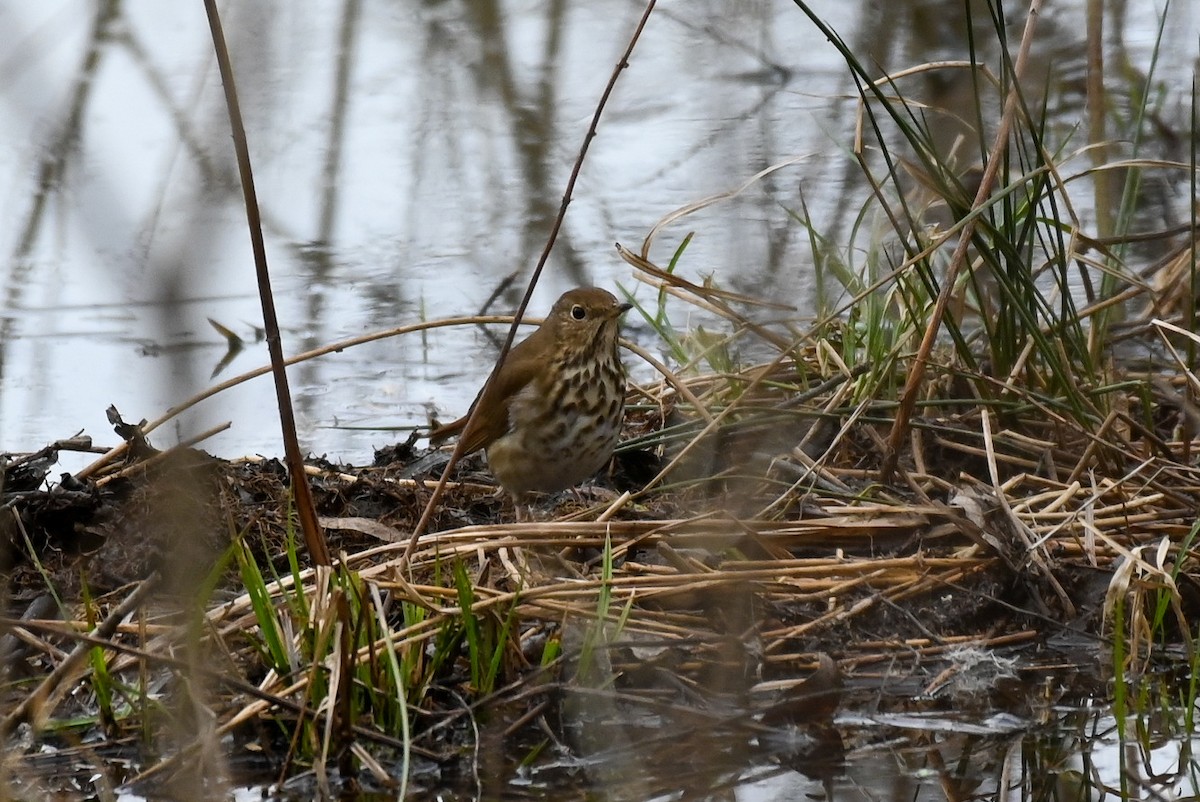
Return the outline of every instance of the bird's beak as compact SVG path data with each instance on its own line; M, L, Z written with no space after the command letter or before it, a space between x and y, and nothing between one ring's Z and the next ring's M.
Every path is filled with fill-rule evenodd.
M631 309L633 305L630 303L623 303L618 305L616 314L613 316L618 317Z

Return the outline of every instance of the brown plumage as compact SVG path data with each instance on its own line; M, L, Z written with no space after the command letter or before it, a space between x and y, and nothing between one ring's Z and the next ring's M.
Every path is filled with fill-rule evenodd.
M617 350L620 315L630 307L601 288L578 288L562 294L543 323L523 341L513 347L497 373L471 405L480 410L468 428L467 415L432 432L431 439L437 441L461 432L464 454L485 448L489 467L502 487L518 499L530 492L553 492L577 485L597 472L608 461L619 438L624 409L625 377Z

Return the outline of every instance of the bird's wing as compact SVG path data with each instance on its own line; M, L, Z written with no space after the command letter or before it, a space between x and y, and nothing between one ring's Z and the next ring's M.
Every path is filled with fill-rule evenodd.
M513 397L532 381L539 371L545 368L536 354L544 352L536 346L538 330L511 349L499 374L483 388L473 403L471 410L481 405L486 412L476 416L468 428L467 421L469 414L434 431L430 438L438 441L461 431L464 455L486 447L508 431L509 425L509 408Z

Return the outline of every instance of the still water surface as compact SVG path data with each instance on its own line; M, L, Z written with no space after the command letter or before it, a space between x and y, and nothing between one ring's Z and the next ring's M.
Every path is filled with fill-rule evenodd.
M581 3L344 1L315 4L268 2L229 5L225 17L249 137L286 354L371 331L478 311L505 276L518 276L492 310L510 312L544 243L596 101L643 8L626 0ZM218 379L266 364L266 348L254 339L261 317L227 121L202 5L133 0L121 3L12 3L0 7L0 142L0 450L28 450L83 429L103 445L116 442L103 413L113 403L128 419L153 418L209 385L226 347L210 318L249 342ZM660 235L651 256L664 265L687 231L697 232L679 271L811 311L816 301L809 236L790 215L805 203L818 231L838 241L869 196L849 155L855 114L854 87L837 53L793 4L778 2L663 3L656 11L604 115L531 314L540 315L563 289L584 283L627 287L645 301L652 296L615 254L614 242L636 248L656 221L680 206L735 188L768 166L796 160L735 198L698 213ZM444 417L462 413L488 370L495 346L470 328L388 339L298 366L290 372L304 448L358 464L437 410ZM893 69L966 56L964 4L926 0L892 3L823 1L814 8L871 62ZM271 381L264 377L207 401L152 439L161 447L227 420L233 427L205 444L217 455L281 454ZM1084 55L1083 0L1045 4L1034 58L1069 126L1079 122ZM1173 3L1154 80L1168 96L1164 114L1177 118L1193 73L1200 13L1192 3ZM1154 4L1138 1L1109 10L1111 57L1144 74L1151 66L1157 19ZM959 84L941 77L913 89L950 104ZM1009 37L1019 38L1025 7L1012 4ZM975 27L990 28L982 4L972 3ZM629 333L653 344L631 314ZM676 323L686 326L690 310L679 308Z
M499 761L485 757L475 776L439 776L436 770L415 773L408 798L455 802L479 799L542 802L712 800L735 802L792 802L798 800L841 800L845 802L957 802L994 799L998 802L1077 802L1106 799L1193 800L1200 790L1189 736L1138 741L1118 737L1116 723L1104 706L1049 710L1049 720L1035 721L1001 714L967 723L951 715L877 717L841 716L836 723L851 742L844 762L833 765L787 755L785 748L772 757L747 760L742 744L714 739L709 731L681 732L674 749L623 749L616 743L611 753L593 761L544 753L532 768L513 768L507 777L491 773ZM313 799L315 784L310 775L283 784L248 785L230 789L227 798L243 802L265 798L285 802ZM336 797L351 802L381 802L397 798L395 792L361 790ZM157 798L128 790L115 796L122 802ZM1131 717L1126 728L1130 734L1151 722ZM664 753L677 762L664 762Z
M542 248L591 112L641 9L626 2L497 6L491 4L346 2L309 5L267 3L230 7L226 19L252 150L286 352L292 353L376 329L476 311L510 272L524 280ZM129 417L152 417L206 386L225 348L209 317L251 340L261 316L223 102L201 4L132 3L119 4L111 17L79 3L13 4L0 11L0 23L16 46L4 63L2 139L15 145L0 155L5 194L0 240L5 257L0 447L16 451L82 429L110 443L103 410L112 402ZM767 164L836 147L825 126L840 83L834 58L814 52L813 31L788 7L717 4L698 17L682 7L657 14L601 125L550 266L530 313L541 314L562 289L585 283L635 286L613 243L637 244L653 222L677 206L735 187ZM359 461L399 435L377 429L425 423L427 405L456 414L469 402L495 352L474 330L388 340L302 366L291 373L304 444L314 452ZM733 286L753 284L766 269L804 306L803 249L775 244L787 221L775 201L795 202L799 167L716 213L702 216L689 270ZM230 419L234 428L207 444L218 454L280 453L270 382L261 380L222 396L181 420L181 435ZM265 363L262 344L240 353L221 378ZM497 311L512 310L516 288L499 300Z

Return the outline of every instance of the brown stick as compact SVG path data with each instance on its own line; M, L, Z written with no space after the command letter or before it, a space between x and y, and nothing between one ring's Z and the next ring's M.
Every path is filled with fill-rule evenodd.
M279 327L274 305L261 222L251 167L247 139L240 111L231 63L215 0L204 0L230 119L230 126L242 185L264 323L265 336L271 362L286 458L295 505L310 557L316 565L331 565L331 559L316 513L298 441L284 361Z

